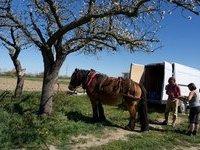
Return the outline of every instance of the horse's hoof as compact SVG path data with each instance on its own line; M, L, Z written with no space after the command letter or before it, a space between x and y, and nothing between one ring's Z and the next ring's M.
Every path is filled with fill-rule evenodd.
M147 127L141 127L141 132L144 132L149 131L149 126L145 126Z
M149 132L149 129L145 130L143 130L139 131L144 133Z
M104 117L98 119L100 120L98 121L103 122L107 122L106 118Z
M128 124L126 127L125 125L125 130L132 131L134 131L134 127L130 127Z
M92 123L96 123L100 122L99 118L92 118L91 121Z

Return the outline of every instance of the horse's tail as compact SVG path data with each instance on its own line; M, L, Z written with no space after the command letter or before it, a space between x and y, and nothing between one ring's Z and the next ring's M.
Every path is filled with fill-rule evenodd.
M142 98L139 103L138 108L139 119L141 126L141 131L145 131L149 130L149 121L147 113L147 101L146 90L143 85L140 85L140 87L142 91Z

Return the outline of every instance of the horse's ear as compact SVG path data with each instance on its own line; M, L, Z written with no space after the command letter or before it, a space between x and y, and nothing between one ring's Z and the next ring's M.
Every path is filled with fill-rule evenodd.
M94 69L90 69L90 71L94 72L95 70Z
M76 68L75 71L76 72L80 69Z

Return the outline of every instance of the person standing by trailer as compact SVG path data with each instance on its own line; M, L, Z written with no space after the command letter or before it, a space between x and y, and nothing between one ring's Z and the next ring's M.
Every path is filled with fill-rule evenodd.
M188 86L188 87L190 91L189 96L185 97L180 97L180 99L182 98L187 101L189 101L190 112L189 115L189 122L190 124L188 130L187 135L191 136L192 135L196 135L198 131L199 126L199 122L200 108L200 99L199 92L196 87L194 83L190 83Z
M168 99L166 104L165 115L165 120L163 121L163 125L167 125L168 124L168 120L169 114L172 108L173 116L172 121L172 125L174 128L177 117L178 111L179 99L178 99L180 96L181 95L179 86L176 83L176 81L174 77L170 77L168 80L169 85L168 83L165 88L167 96L168 94Z

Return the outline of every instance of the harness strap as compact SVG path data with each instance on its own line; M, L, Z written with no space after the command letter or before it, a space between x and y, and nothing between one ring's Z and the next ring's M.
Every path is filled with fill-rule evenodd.
M103 76L103 78L99 85L99 89L100 91L103 90L103 86L105 82L108 78L106 75L104 78Z
M93 73L88 82L85 83L87 83L86 86L87 87L89 87L92 82L97 74L96 72L91 72L89 73Z
M122 85L121 86L121 90L122 88L121 92L123 96L134 100L134 101L138 101L142 99L143 98L135 96L135 93L134 95L135 91L134 93L130 94L131 86L135 86L136 85L132 85L131 80L126 81L128 80L124 81Z
M143 98L136 97L128 93L129 94L121 94L125 97L127 97L133 99L137 101L141 100Z

